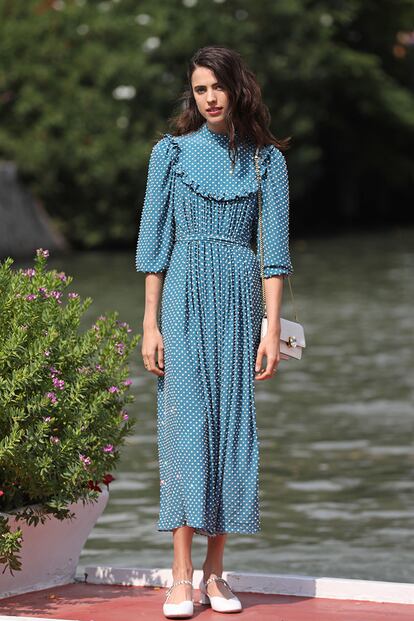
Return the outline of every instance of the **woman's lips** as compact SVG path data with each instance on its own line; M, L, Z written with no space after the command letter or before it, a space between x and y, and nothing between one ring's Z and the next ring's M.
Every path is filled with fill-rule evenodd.
M211 115L219 115L222 109L220 106L220 108L216 108L208 109L207 112Z

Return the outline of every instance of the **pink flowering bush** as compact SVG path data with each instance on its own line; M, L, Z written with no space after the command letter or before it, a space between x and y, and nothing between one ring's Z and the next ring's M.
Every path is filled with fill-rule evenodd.
M18 553L22 542L22 530L10 531L7 514L11 513L30 524L45 522L48 513L62 520L73 516L67 506L81 499L85 502L97 501L103 485L108 485L115 478L108 472L117 466L120 448L133 426L125 406L133 401L128 374L128 356L138 343L140 335L131 336L128 324L119 321L117 312L98 317L92 327L83 331L79 329L81 318L92 302L91 298L81 300L79 294L65 291L73 278L46 268L48 250L38 249L33 268L12 270L13 259L7 258L0 266L0 564L12 571L22 568Z

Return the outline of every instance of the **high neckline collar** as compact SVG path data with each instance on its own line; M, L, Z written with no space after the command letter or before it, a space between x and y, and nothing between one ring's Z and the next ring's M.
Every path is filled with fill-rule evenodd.
M227 134L216 132L212 130L208 127L207 121L205 121L201 128L202 133L210 140L218 142L222 144L228 144L229 140L229 136ZM236 135L237 137L237 132Z

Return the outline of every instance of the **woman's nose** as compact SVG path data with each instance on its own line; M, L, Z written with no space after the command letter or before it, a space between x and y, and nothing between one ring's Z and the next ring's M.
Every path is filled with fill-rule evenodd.
M207 94L207 100L209 103L217 101L216 100L216 96L214 92L215 91L208 91Z

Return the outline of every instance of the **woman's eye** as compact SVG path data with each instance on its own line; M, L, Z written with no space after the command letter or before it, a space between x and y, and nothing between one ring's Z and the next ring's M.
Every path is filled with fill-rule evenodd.
M195 92L198 94L205 92L205 87L199 87L195 89ZM216 85L216 87L215 88L219 90L224 90L224 87L221 85Z

